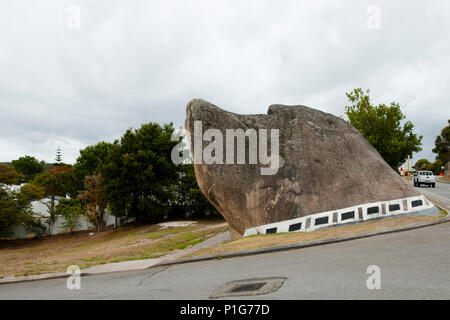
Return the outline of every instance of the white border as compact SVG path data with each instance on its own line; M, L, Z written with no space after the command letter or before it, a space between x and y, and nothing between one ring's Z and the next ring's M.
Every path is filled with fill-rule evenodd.
M266 234L266 229L277 228L276 233L289 232L289 226L297 223L301 223L301 227L300 230L292 231L290 232L308 232L327 227L337 225L369 220L383 217L392 216L414 212L431 208L434 206L422 195L418 196L392 200L379 202L368 203L341 209L318 213L294 219L268 224L246 229L243 237L260 234ZM342 220L342 214L350 211L354 211L354 218L350 219ZM317 225L315 224L316 219L323 217L328 217L328 223ZM367 213L368 209L372 207L379 207L379 213L369 214ZM389 206L394 204L400 204L400 210L393 211L389 211ZM422 200L422 205L412 208L412 202L417 200ZM333 223L333 215L337 212L337 221ZM362 219L359 218L359 211L360 207L362 211ZM308 228L305 227L308 219L310 220ZM404 201L407 201L407 208L404 208ZM385 210L383 215L383 205Z

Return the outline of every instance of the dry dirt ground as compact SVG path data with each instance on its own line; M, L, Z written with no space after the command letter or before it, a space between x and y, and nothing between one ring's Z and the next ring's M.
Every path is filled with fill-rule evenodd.
M282 233L278 234L262 235L252 236L226 242L220 245L214 246L207 248L201 249L187 256L193 256L234 251L245 250L263 247L297 243L315 240L328 239L348 235L380 230L385 230L417 223L431 221L443 217L444 215L409 216L392 217L374 221L344 226L328 228L311 232Z
M192 226L163 228L157 225L133 226L102 232L96 232L90 236L88 232L45 237L41 239L7 240L0 240L0 277L19 276L57 272L64 272L69 265L77 265L82 269L96 265L112 262L117 262L138 259L156 258L194 245L227 229L227 224L222 220L203 220Z

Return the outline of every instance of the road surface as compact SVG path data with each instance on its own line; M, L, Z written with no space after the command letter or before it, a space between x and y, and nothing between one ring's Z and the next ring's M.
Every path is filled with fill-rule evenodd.
M207 299L213 290L231 281L247 279L271 277L283 277L287 278L284 284L278 291L265 295L253 297L247 296L243 299L450 299L450 222L419 229L314 247L228 259L182 264L166 267L157 267L146 270L81 277L81 289L69 290L66 286L66 279L55 279L40 281L0 285L0 299ZM366 273L370 265L379 266L381 288L369 290L366 284L370 274ZM422 188L421 192L431 193L450 203L450 185L438 183L435 189Z
M418 187L413 187L417 190L423 194L431 200L437 202L440 206L444 207L448 210L450 210L450 183L442 183L436 182L435 188L428 187L424 186ZM413 185L412 181L410 181L410 184Z

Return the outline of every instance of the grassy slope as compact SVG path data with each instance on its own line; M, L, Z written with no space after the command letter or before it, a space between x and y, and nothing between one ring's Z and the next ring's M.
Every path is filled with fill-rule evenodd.
M214 221L201 221L196 226L170 228L162 230L158 225L132 226L120 229L116 231L112 230L104 232L96 233L92 236L87 233L80 233L72 235L63 235L44 238L40 240L32 239L8 241L0 241L0 277L17 276L65 271L69 265L78 265L81 269L100 264L138 259L154 258L162 256L170 252L183 249L198 243L226 229L223 219Z

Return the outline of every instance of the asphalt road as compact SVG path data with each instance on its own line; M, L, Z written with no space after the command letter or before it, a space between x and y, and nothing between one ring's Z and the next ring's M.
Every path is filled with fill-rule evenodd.
M57 279L0 285L0 299L207 299L213 290L231 281L249 279L271 277L283 277L287 278L284 284L278 291L262 296L245 296L244 299L450 299L450 222L419 229L315 247L235 258L176 265L167 267L157 267L146 270L81 277L81 289L69 290L66 286L66 279ZM438 183L435 188L419 188L422 193L428 192L450 203L450 185ZM368 289L366 282L370 275L366 270L371 264L380 267L380 289Z
M417 187L413 187L417 190L423 194L431 200L435 201L439 204L449 209L450 211L450 183L442 183L436 182L435 188L431 188L426 186ZM412 186L412 180L410 183L411 183Z
M81 290L67 290L65 279L60 279L0 285L0 299L207 299L214 289L230 281L266 277L287 277L284 285L275 293L254 297L243 297L247 299L450 299L450 222L439 225L413 230L315 247L236 258L160 267L134 272L127 272L81 277ZM368 290L366 283L369 276L366 272L369 265L377 265L380 269L381 289Z

